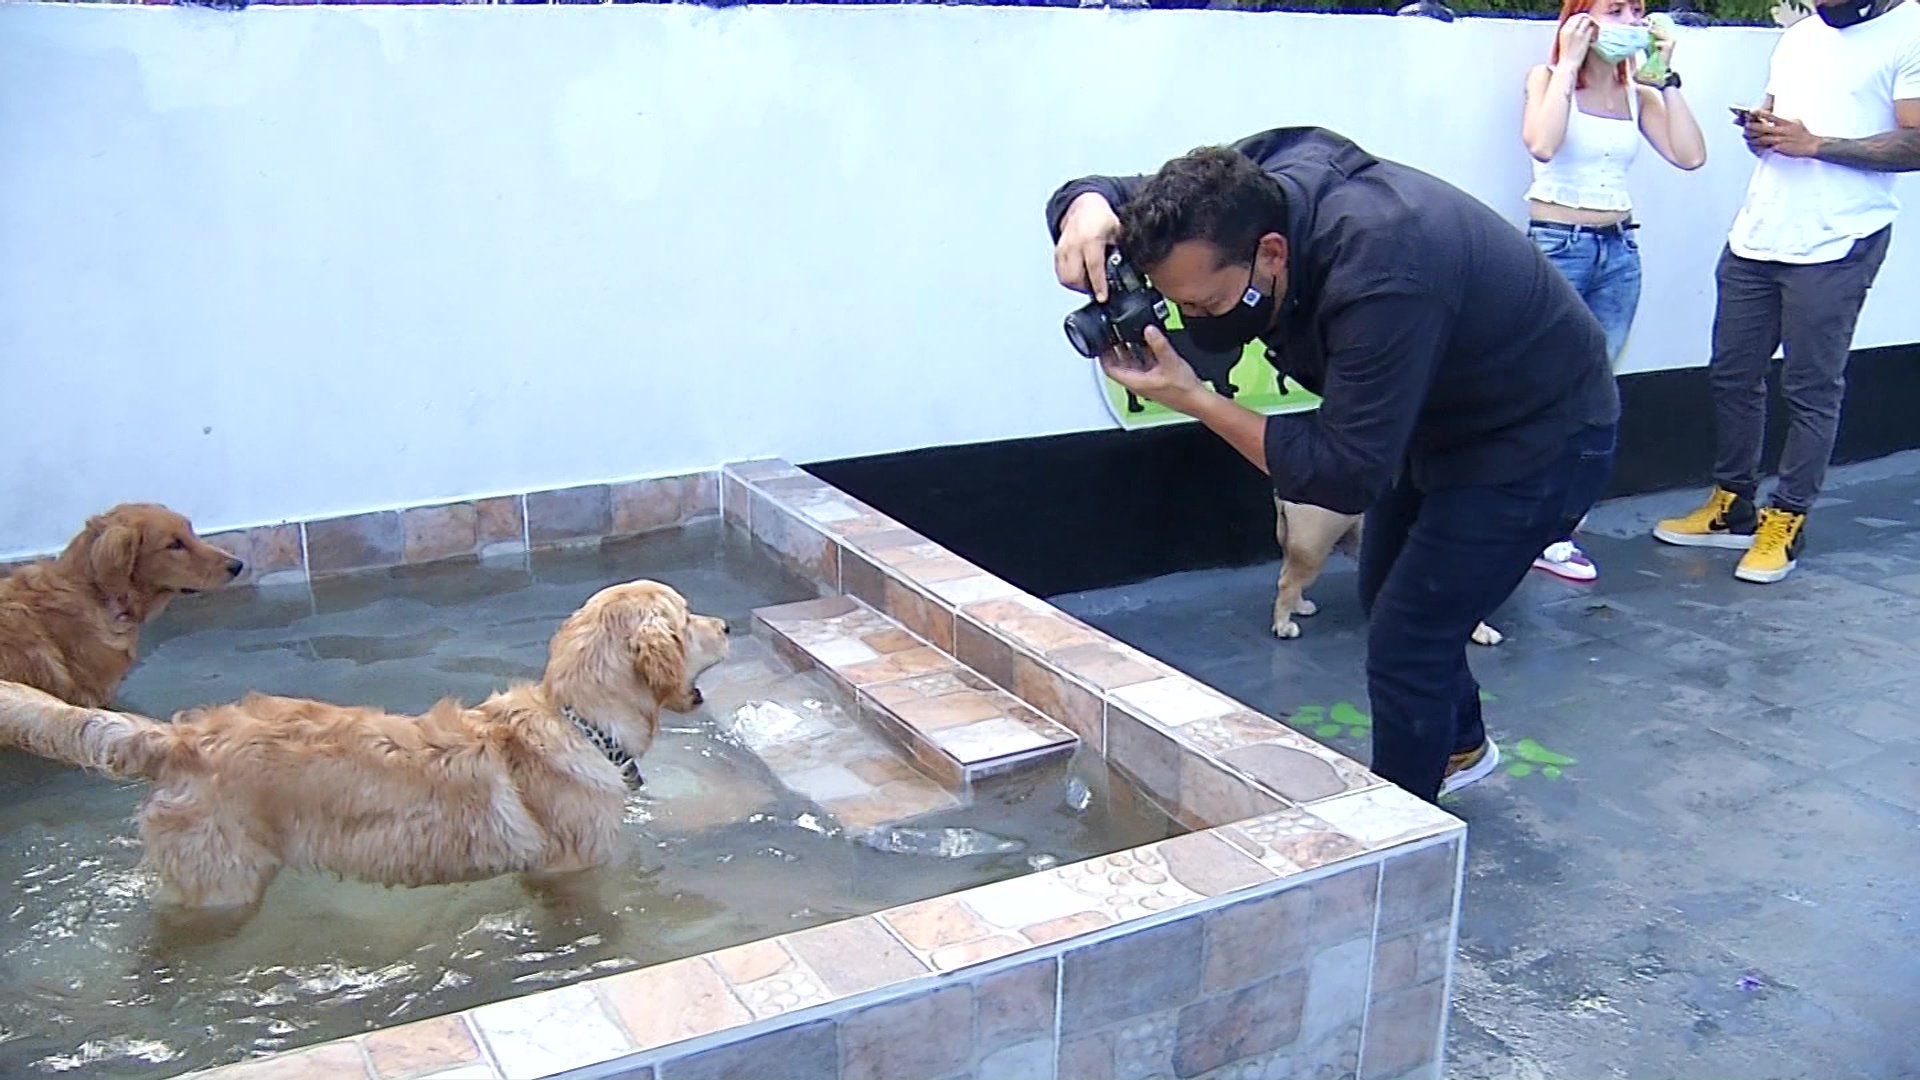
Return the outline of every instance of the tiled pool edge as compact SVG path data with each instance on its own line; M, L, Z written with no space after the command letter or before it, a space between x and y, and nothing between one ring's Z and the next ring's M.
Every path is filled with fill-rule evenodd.
M1206 828L1272 811L1386 786L1363 767L1293 729L1159 662L960 558L784 461L761 461L725 466L721 485L723 517L826 594L842 593L862 601L1065 727L1128 772L1173 815L1190 828Z
M668 528L719 514L719 470L707 471L430 504L203 533L203 538L234 553L248 564L237 586L296 584L343 574L468 557L487 559L522 556L530 551L586 544ZM34 557L0 562L0 576L28 562Z
M1081 736L1195 832L1134 849L839 922L212 1070L199 1075L440 1077L761 1075L774 1062L817 1076L1435 1075L1440 1070L1464 850L1464 823L1381 782L1355 763L985 573L784 461L753 461L713 471L219 534L250 557L282 555L249 578L265 584L458 556L497 556L642 532L717 515L830 594L845 593L870 604Z
M1183 863L1223 841L1198 832L1076 865L1074 877L1108 880L1115 870L1146 869L1119 892L1152 896L1155 873L1221 890L1165 910L1079 933L1058 915L1026 926L1019 949L988 948L943 971L937 953L995 941L1005 932L987 921L1018 905L1056 901L1062 885L1036 874L719 951L587 981L199 1074L226 1077L735 1077L777 1075L832 1077L1436 1076L1455 907L1451 889L1436 896L1427 885L1458 882L1462 838L1450 834L1255 884Z

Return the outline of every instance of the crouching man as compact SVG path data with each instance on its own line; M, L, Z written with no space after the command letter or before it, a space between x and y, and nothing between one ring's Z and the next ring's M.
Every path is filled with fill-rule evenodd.
M1369 621L1366 672L1373 717L1372 769L1427 801L1492 773L1500 757L1483 724L1479 690L1466 661L1470 634L1518 585L1545 544L1569 532L1598 497L1611 471L1619 406L1602 329L1566 280L1515 227L1478 200L1422 171L1372 156L1345 137L1320 128L1281 128L1173 159L1152 176L1088 177L1062 185L1048 205L1058 279L1070 288L1107 300L1105 253L1114 244L1179 313L1195 347L1214 351L1261 340L1269 363L1324 399L1313 413L1266 417L1211 391L1157 329L1138 351L1121 345L1100 354L1107 375L1134 393L1195 418L1269 475L1278 497L1367 516L1360 560L1360 594Z

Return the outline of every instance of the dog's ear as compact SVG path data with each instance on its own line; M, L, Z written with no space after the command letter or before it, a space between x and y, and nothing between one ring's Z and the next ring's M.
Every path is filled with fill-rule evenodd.
M664 618L652 617L641 620L629 638L634 672L658 701L670 708L683 709L689 694L687 683L686 646L682 635Z
M141 545L141 531L136 527L119 523L102 523L88 549L89 567L93 578L110 598L123 601L129 599L133 590L133 579Z

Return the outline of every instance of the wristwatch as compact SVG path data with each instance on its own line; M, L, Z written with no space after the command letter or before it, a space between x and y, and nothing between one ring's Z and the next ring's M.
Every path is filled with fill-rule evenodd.
M1681 78L1676 71L1669 70L1664 78L1659 85L1659 89L1663 90L1670 89L1680 89L1682 85Z

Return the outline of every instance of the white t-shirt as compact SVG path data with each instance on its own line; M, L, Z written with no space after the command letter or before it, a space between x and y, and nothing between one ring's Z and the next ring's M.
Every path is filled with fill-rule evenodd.
M1766 92L1774 97L1773 112L1783 118L1800 120L1815 136L1859 139L1895 129L1894 100L1920 98L1920 4L1903 1L1883 14L1840 31L1812 14L1783 31L1772 56ZM1855 241L1891 223L1899 212L1893 173L1866 171L1806 158L1767 153L1760 158L1728 238L1732 252L1746 258L1800 264L1829 262L1846 255Z

